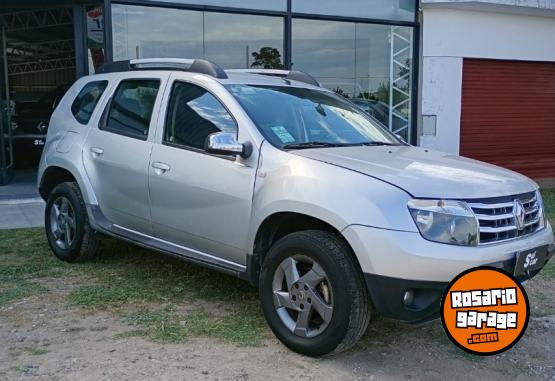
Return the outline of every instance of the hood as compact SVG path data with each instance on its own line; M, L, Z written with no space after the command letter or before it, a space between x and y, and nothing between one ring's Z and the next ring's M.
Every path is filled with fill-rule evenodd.
M534 191L538 187L535 183L523 175L497 166L450 154L409 146L374 146L360 147L340 147L309 149L289 151L293 154L346 168L384 181L403 189L414 197L427 198L466 199L486 198L513 195Z

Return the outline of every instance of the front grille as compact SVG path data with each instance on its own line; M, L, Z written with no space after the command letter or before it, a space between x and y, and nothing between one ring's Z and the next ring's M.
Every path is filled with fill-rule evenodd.
M540 213L542 213L535 193L529 193L523 195L489 201L485 200L479 202L469 201L468 204L471 207L479 222L480 230L480 244L494 243L526 236L535 232L540 228ZM519 230L514 212L515 202L517 199L521 201L525 214L523 226Z

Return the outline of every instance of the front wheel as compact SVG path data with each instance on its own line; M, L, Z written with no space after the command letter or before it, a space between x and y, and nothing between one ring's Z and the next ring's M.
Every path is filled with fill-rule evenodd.
M274 244L268 253L263 263L260 281L260 294L265 317L274 334L289 348L299 353L311 356L320 356L334 351L339 352L352 346L364 333L369 321L369 299L360 268L350 249L343 240L331 233L323 231L302 231L287 235Z

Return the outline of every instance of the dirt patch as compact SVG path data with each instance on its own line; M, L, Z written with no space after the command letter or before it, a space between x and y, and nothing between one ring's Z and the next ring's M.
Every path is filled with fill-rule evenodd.
M477 378L492 380L520 379L554 379L555 365L553 354L555 338L555 316L533 318L524 337L515 347L505 354L484 358L464 354L447 340L438 321L418 326L412 326L375 318L363 340L353 349L337 356L318 359L310 359L289 351L270 335L257 347L233 345L217 338L189 337L180 344L161 343L133 334L137 329L136 325L120 315L109 311L98 311L67 305L66 296L79 284L74 280L63 280L50 279L43 282L50 292L4 305L0 310L0 378L8 380L42 379L55 380L88 380L111 379L126 380L149 379L168 380L185 379L228 380L290 379L307 380L328 379L333 380L356 379L413 379L432 380ZM216 308L205 303L204 308Z
M493 380L555 380L555 323L554 262L525 286L530 298L533 317L522 340L506 353L490 357L477 357L462 352L447 339L439 321L414 326L374 317L365 336L353 349L339 355L313 359L294 354L277 341L264 322L257 300L257 291L239 280L181 262L113 240L103 243L102 255L87 264L70 265L54 260L40 230L0 232L0 380L101 380L106 379L129 380L261 380L321 380L370 379L461 380L471 378Z

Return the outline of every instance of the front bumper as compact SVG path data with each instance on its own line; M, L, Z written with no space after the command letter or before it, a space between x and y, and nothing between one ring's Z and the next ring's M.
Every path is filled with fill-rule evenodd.
M419 233L392 231L361 226L349 226L343 233L353 248L361 265L372 301L376 310L385 316L409 322L420 322L438 317L441 298L448 283L460 273L470 268L481 266L490 266L500 268L510 273L514 272L517 252L545 245L550 246L544 266L553 255L555 248L553 244L553 232L549 224L548 227L528 237L505 242L500 244L475 247L465 247L440 244L424 240ZM536 276L537 270L530 277ZM408 290L411 294L405 295Z

